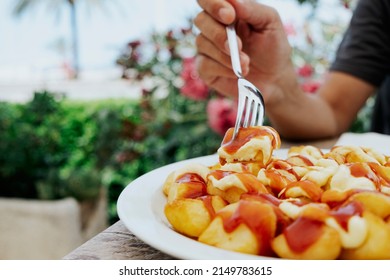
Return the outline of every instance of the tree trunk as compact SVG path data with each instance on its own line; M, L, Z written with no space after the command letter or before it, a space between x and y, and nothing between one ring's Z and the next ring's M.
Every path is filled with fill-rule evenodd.
M79 76L79 69L80 71L79 62L79 54L78 37L77 20L77 16L75 0L68 0L70 5L70 12L72 40L72 57L73 79L77 79Z

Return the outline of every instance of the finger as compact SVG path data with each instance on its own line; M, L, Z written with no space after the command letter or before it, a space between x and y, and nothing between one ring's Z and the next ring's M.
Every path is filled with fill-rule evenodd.
M218 92L219 93L225 96L230 97L237 99L238 95L237 79L233 79L224 77L218 77L214 80L212 88Z
M233 22L235 18L235 11L233 7L230 3L225 0L198 0L198 4L212 17L223 24L227 25Z
M219 62L222 65L230 69L231 69L231 60L228 54L224 51L217 47L201 33L196 38L196 45L198 54L201 54L206 56L214 60Z
M217 62L206 57L208 56L198 55L196 60L197 70L200 78L211 88L226 96L228 96L236 98L238 93L237 78L230 69L222 66ZM218 75L214 74L218 72Z
M216 61L223 66L229 69L233 72L232 65L231 57L224 52L217 48L214 44L201 34L196 37L196 43L198 54L204 55L211 59ZM247 75L249 71L250 60L248 55L240 51L240 59L241 65L242 75Z
M237 80L237 77L236 77L231 69L225 66L205 55L199 54L196 59L196 66L199 76L207 85L212 86L214 81L217 77L223 77L232 79Z
M201 32L201 34L215 45L215 47L219 49L226 54L230 55L226 30L226 26L219 23L212 18L206 13L202 12L195 17L194 22L195 24ZM242 49L242 43L241 39L237 36L237 42L239 51L243 50Z
M225 28L225 25L222 24L218 22L205 12L200 12L194 19L194 23L198 28L203 35L205 37L212 42L218 48L227 53L228 53L228 51L225 47L225 43L227 40L227 36Z
M255 29L263 29L268 26L272 25L276 23L278 24L281 22L280 17L278 13L274 8L257 2L253 0L228 0L234 8L236 12L236 20L242 20L246 22L251 25Z

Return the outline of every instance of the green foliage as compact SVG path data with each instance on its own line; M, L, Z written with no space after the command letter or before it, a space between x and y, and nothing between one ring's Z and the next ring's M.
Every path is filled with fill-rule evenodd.
M110 218L113 223L116 219L116 202L120 193L127 184L143 174L166 164L194 157L207 155L215 152L222 138L210 130L207 124L205 113L205 103L191 100L181 96L160 98L155 97L151 91L138 101L124 100L108 100L89 102L71 102L59 95L44 91L35 94L33 100L25 104L0 103L0 187L0 196L42 199L56 199L71 196L79 200L92 199L98 195L102 186L108 189Z
M98 182L99 176L95 175L88 180L84 173L95 174L97 170L94 157L90 157L94 150L93 139L97 130L97 126L89 125L88 119L64 105L63 96L44 91L35 93L31 101L23 105L17 104L0 103L0 127L0 138L2 139L0 147L0 196L48 199L56 199L71 195L81 200L94 197L101 186ZM79 194L74 191L74 180L83 180L84 184ZM95 190L86 191L93 182Z

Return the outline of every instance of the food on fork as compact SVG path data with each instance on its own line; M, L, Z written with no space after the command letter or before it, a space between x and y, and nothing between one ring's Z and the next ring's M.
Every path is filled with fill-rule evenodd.
M219 160L221 164L237 162L255 162L259 163L263 166L267 165L271 159L273 150L280 148L281 143L279 134L271 127L263 126L254 126L256 127L241 128L233 140L233 136L234 128L228 129L225 135L221 145L217 152L219 156Z
M312 146L298 146L290 148L285 159L276 157L273 152L281 147L280 137L273 128L265 126L241 128L236 137L232 137L233 129L228 130L218 150L219 160L213 165L189 164L173 172L167 177L162 189L167 198L165 214L173 229L182 234L206 244L224 249L242 253L271 257L294 259L390 259L390 161L388 156L364 147L346 146L336 146L326 152Z

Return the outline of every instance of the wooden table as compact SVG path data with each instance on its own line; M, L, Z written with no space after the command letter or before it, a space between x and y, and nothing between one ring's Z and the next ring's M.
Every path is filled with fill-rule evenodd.
M71 260L94 260L98 259L105 260L159 260L174 259L174 258L153 248L146 244L131 233L120 220L70 253L64 257L64 259ZM295 145L312 145L326 149L331 147L336 143L337 139L329 139L313 142L299 142L299 143L284 141L282 139L282 148L288 148Z

